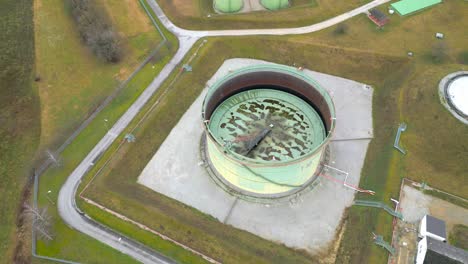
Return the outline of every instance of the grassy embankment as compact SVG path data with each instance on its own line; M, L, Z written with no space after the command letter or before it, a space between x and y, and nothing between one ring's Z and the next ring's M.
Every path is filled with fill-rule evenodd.
M371 83L377 83L386 78L387 72L404 67L408 62L405 58L391 57L364 52L310 44L284 41L279 38L222 38L218 39L210 39L193 63L194 72L182 76L169 91L164 99L144 124L136 131L137 143L124 145L110 164L85 193L87 197L192 247L218 260L236 263L267 263L310 262L310 256L273 243L243 231L225 225L210 217L171 199L150 190L136 183L138 175L185 111L204 87L205 83L225 59L235 57L253 57L291 65L295 63L317 70ZM88 213L117 228L118 221L112 217L106 216L98 210L91 210L90 206L82 205ZM327 58L339 59L344 56L349 59L339 65L332 63ZM139 240L145 239L143 235L137 234ZM263 49L267 45L269 49ZM371 77L366 77L370 73Z
M377 191L377 196L372 199L388 202L389 198L398 196L401 177L408 176L420 181L419 173L428 167L441 166L434 175L426 175L435 187L444 189L444 182L437 181L437 177L447 177L454 181L461 181L459 171L464 170L463 156L465 145L459 142L466 142L466 128L448 114L438 102L436 86L440 78L451 71L462 68L454 59L466 49L458 36L463 35L462 28L453 25L460 22L450 14L463 15L465 2L460 1L448 3L409 18L393 17L392 23L383 30L377 30L363 15L349 22L350 32L341 36L333 35L333 28L310 36L288 37L289 42L281 42L287 38L243 38L210 40L209 48L204 48L194 65L195 73L181 77L147 123L138 133L138 143L123 148L104 175L100 176L86 195L109 207L170 236L190 245L209 255L223 260L232 250L251 250L238 245L242 238L230 243L231 233L241 237L250 235L220 225L216 221L177 202L152 192L135 183L137 176L181 115L203 87L205 82L226 57L254 57L287 64L300 64L312 69L342 76L375 85L374 110L375 138L370 145L360 185ZM339 262L366 263L378 263L386 259L386 252L372 244L371 239L362 239L373 231L383 234L388 241L391 234L391 217L379 210L352 207L348 216L345 236L340 252ZM432 34L440 29L453 37L446 40L450 48L449 57L445 62L436 64L430 58L432 44L436 41ZM400 121L408 121L409 129L403 137L403 144L411 152L402 158L392 147L395 130ZM94 211L90 213L114 225L116 220ZM217 242L212 246L206 241L192 239L202 234ZM251 262L260 261L263 256L246 252ZM456 160L459 165L451 167L446 161L446 156ZM465 187L458 184L453 192L462 195ZM415 57L405 59L408 50L415 52ZM430 117L435 119L436 115L445 116L437 121L423 120ZM254 243L255 248L265 245L263 241ZM245 261L240 253L234 261ZM453 147L438 151L442 145ZM433 164L420 163L429 158ZM418 97L412 95L415 91L423 95ZM390 57L381 54L390 54L398 57ZM455 136L440 136L449 133ZM203 66L196 67L203 60ZM194 90L187 90L189 86Z
M158 3L172 22L181 27L189 29L233 29L295 27L308 25L322 21L353 9L371 1L369 0L351 0L343 1L321 0L304 0L292 1L292 7L274 12L270 11L254 12L250 13L228 14L221 15L214 12L212 4L212 0L196 0L192 1L178 0L157 0Z
M107 96L113 92L160 42L161 38L138 2L130 1L103 0L99 3L109 11L113 22L123 41L125 53L123 60L118 64L106 64L96 59L80 40L69 14L61 1L36 1L36 27L38 47L38 54L37 58L44 90L41 96L44 107L42 120L48 132L43 135L43 144L59 142ZM96 241L69 228L62 222L54 205L61 185L72 170L101 137L105 134L107 130L139 95L168 61L177 48L176 40L170 36L171 48L164 46L159 55L159 59L149 63L130 81L110 104L96 118L61 155L61 165L50 169L41 177L39 195L39 206L47 206L54 222L52 230L56 238L49 242L38 241L38 253L49 256L64 258L87 263L99 263L103 261L115 263L131 263L132 259Z
M440 104L437 89L440 79L448 73L459 70L466 66L459 64L460 54L464 54L467 50L463 27L468 26L468 20L456 18L468 16L468 3L461 1L450 1L415 15L403 18L392 15L390 24L382 30L377 30L364 16L354 19L348 23L349 33L334 39L325 38L327 30L302 41L319 42L329 45L347 46L382 53L405 56L409 50L416 54L411 59L413 64L407 71L402 73L406 78L389 79L381 89L377 89L374 99L374 126L375 138L370 144L361 179L361 186L377 191L376 197L357 196L358 198L380 200L391 205L390 198L398 197L401 178L406 177L418 181L425 181L432 187L444 190L463 197L468 193L468 185L459 183L466 181L466 173L468 166L466 159L468 144L468 128L451 116L445 108ZM376 209L352 207L348 216L344 239L340 251L338 261L348 263L378 263L386 259L387 253L373 244L370 238L372 231L383 235L388 242L391 238L391 216ZM435 32L444 32L447 37L443 40L447 45L447 57L443 62L435 63L431 56L433 45L441 41L434 37ZM403 147L409 151L404 157L392 147L398 123L405 121L408 125L408 130L403 133L402 140ZM401 85L401 89L390 89L396 83Z
M31 173L31 166L30 162L33 158L39 142L40 132L40 108L37 88L34 84L34 49L33 0L6 0L1 2L0 15L0 30L2 35L0 43L0 175L0 234L0 263L24 262L28 261L28 256L19 251L17 259L13 259L16 251L15 247L19 241L18 237L28 234L28 228L21 228L22 223L16 219L22 197L22 191ZM26 241L24 247L28 247L30 243ZM16 247L21 250L22 246Z

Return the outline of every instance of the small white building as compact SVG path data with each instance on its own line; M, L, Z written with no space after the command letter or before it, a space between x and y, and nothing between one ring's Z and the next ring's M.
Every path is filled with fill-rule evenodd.
M419 228L419 236L421 239L418 244L415 264L468 264L468 251L452 246L446 243L446 231L445 222L429 215L425 215L421 221Z
M433 239L429 237L424 237L418 244L418 249L416 259L416 264L464 264L468 263L468 252L464 250L450 245L441 241Z
M439 219L429 215L425 215L421 221L419 228L419 237L423 238L428 237L429 237L442 242L446 242L446 231L445 222Z

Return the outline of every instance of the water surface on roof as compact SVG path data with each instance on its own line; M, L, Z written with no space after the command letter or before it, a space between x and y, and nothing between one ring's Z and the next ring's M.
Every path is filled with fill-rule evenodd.
M319 115L313 107L297 96L279 90L265 89L256 89L242 92L228 98L218 106L211 117L209 128L218 141L223 143L228 150L252 159L268 161L283 161L292 160L307 154L321 144L326 137L325 127Z

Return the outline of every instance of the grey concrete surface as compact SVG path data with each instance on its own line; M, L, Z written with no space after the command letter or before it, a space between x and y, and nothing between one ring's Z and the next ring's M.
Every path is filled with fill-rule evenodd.
M202 133L201 106L206 92L206 88L184 115L140 175L138 182L156 191L194 207L224 222L271 240L280 242L292 247L301 248L314 253L327 246L333 239L345 208L351 205L354 197L354 191L328 179L320 178L321 183L314 189L288 202L268 205L239 200L224 191L213 182L201 163L199 152ZM336 139L330 145L330 166L349 172L348 184L358 185L360 174L372 132L372 89L360 83L324 74L306 70L306 73L311 75L329 91L335 102L338 117L336 131ZM268 62L249 59L232 59L226 61L207 83L209 85L232 70L251 65ZM344 175L328 174L338 180L344 180ZM347 129L346 124L350 125L352 129ZM363 120L354 123L356 119Z
M447 232L450 232L451 227L455 224L462 224L468 226L468 210L464 208L435 197L430 195L425 194L417 189L416 189L406 185L403 188L403 194L401 204L402 211L405 221L416 223L422 219L424 215L429 214L445 221L447 226Z

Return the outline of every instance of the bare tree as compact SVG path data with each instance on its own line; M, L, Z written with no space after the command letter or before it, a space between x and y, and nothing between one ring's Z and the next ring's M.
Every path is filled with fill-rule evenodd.
M46 207L42 208L38 208L34 206L30 206L30 205L26 203L24 204L25 212L25 213L31 216L33 229L39 234L40 238L47 240L52 240L53 238L51 231L51 216L49 215Z
M89 46L96 56L106 61L107 62L116 63L121 60L123 51L118 33L113 29L111 21L105 9L101 8L92 0L68 0L71 8L71 13L76 23L79 33L85 44Z

